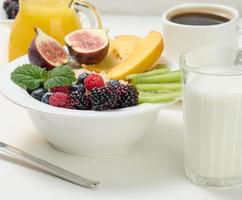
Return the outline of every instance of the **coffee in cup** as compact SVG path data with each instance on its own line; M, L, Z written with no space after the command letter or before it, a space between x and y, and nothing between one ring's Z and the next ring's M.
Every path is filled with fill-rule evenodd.
M239 32L238 28L239 18L239 12L235 9L231 7L227 6L213 4L195 3L191 3L187 4L183 4L172 8L165 12L163 16L163 32L165 44L165 56L170 60L178 63L180 55L184 52L198 47L205 46L219 46L238 47L239 43Z

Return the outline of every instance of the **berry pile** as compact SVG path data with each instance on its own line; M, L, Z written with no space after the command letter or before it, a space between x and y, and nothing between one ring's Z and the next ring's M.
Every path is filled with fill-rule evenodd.
M76 83L71 86L60 86L52 88L48 91L41 87L33 91L29 90L27 91L31 96L37 100L50 105L57 107L72 109L83 110L94 110L99 111L115 109L128 107L138 105L138 93L135 87L131 85L117 81L113 80L109 81L106 84L101 75L92 73L91 74L83 73L79 75Z
M8 19L15 19L16 16L19 10L19 4L18 0L5 0L3 4L3 7L7 15Z

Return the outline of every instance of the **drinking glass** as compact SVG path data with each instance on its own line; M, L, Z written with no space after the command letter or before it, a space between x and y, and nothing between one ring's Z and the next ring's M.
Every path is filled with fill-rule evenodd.
M191 182L199 185L219 187L228 187L237 185L242 183L242 125L241 121L242 117L242 49L226 47L206 47L190 51L185 53L181 56L180 63L183 74L183 100L185 143L185 167L187 176Z

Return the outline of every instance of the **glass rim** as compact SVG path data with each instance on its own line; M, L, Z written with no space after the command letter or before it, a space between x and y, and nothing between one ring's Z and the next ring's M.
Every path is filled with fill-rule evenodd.
M179 60L179 64L182 70L184 69L185 70L189 72L195 73L196 74L214 76L242 76L242 48L238 47L220 46L203 46L205 47L200 47L191 49L182 53ZM216 49L233 50L239 52L237 53L241 52L241 72L237 72L229 74L210 73L200 71L198 70L202 67L210 66L208 65L202 65L198 67L192 67L191 65L187 65L185 60L187 56L191 55L193 53L200 52L198 51L202 52L207 50L211 50L212 49Z

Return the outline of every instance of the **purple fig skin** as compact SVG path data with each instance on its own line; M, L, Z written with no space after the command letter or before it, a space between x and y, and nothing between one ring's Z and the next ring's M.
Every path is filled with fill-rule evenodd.
M50 70L56 67L56 66L47 61L41 54L38 49L37 47L36 40L37 39L34 39L31 44L28 51L28 57L31 64L34 64L43 68L47 68L45 69ZM68 61L70 59L67 59L67 62L66 62L62 64L66 64Z
M109 47L109 43L107 43L107 45L101 49L100 49L97 51L83 52L79 52L73 49L72 46L71 46L66 43L66 44L68 48L69 53L74 60L80 64L87 64L85 65L97 64L103 60L107 54L108 52Z

